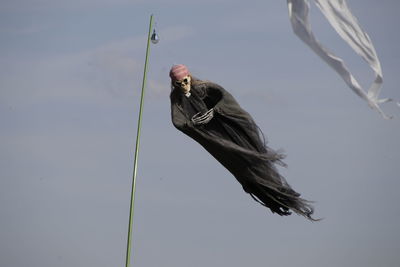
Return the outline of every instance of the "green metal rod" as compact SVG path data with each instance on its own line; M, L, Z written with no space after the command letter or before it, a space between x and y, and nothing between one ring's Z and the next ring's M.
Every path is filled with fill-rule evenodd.
M150 18L149 32L148 35L146 53L143 77L141 95L139 113L137 130L136 143L135 154L134 159L133 176L131 196L129 222L127 243L126 260L126 267L129 267L131 262L132 238L133 221L134 211L134 205L136 185L137 168L139 151L140 143L140 138L142 118L144 98L145 87L146 83L148 63L148 59L150 50L150 45L151 31L153 27L153 15L151 15Z

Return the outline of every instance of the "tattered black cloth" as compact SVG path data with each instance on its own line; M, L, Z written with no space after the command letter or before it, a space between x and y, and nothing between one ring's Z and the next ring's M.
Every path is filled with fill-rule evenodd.
M264 136L248 112L242 109L233 96L217 84L193 79L189 96L185 96L178 88L172 90L170 97L172 121L175 127L199 143L227 169L232 173L242 186L245 192L249 193L254 200L271 209L271 211L280 215L290 215L292 211L307 218L312 220L313 209L309 202L300 197L300 194L294 191L279 173L274 164L285 165L282 161L283 155L266 146ZM214 109L214 116L207 124L195 125L190 118L199 113L203 114L210 109Z

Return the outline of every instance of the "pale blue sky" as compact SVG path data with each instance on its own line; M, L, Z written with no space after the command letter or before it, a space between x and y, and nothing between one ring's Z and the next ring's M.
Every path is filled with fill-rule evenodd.
M400 210L399 205L400 109L390 102L382 108L396 119L385 121L348 88L341 79L292 33L285 1L248 1L74 0L69 1L41 0L2 0L0 4L0 187L0 265L7 267L51 267L124 266L134 146L147 32L150 14L154 14L160 42L151 48L138 174L134 234L134 266L151 267L243 266L312 267L398 267L400 262ZM231 175L196 143L176 130L170 122L168 69L175 63L187 64L195 76L216 82L232 92L243 107L251 113L267 137L271 147L285 149L289 168L281 170L290 184L306 198L315 201L316 216L325 218L322 222L312 223L299 216L278 217L252 200ZM348 4L372 39L381 61L384 77L382 96L400 99L399 50L400 3L396 0L348 0ZM345 60L362 85L367 86L373 79L372 71L333 31L313 4L311 21L319 39Z

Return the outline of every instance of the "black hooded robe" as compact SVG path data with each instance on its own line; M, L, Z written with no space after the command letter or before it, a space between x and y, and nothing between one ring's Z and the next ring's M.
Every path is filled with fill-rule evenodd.
M275 164L285 165L281 160L284 156L267 147L262 133L248 112L242 109L231 94L215 83L199 81L193 78L190 96L186 96L178 89L173 89L170 96L172 121L175 127L199 143L227 169L232 173L242 186L245 192L249 193L254 200L271 209L271 211L280 215L290 215L292 211L309 219L315 220L311 217L313 210L308 201L300 198L300 194L294 191L276 169ZM203 114L212 108L214 109L214 116L206 125L195 125L191 119L197 112Z

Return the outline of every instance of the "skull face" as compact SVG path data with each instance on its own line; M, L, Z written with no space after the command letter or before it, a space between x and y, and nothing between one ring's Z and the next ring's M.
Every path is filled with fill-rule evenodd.
M186 94L190 92L191 86L191 77L192 76L188 75L179 80L175 81L174 84L174 85L182 90L182 92Z

